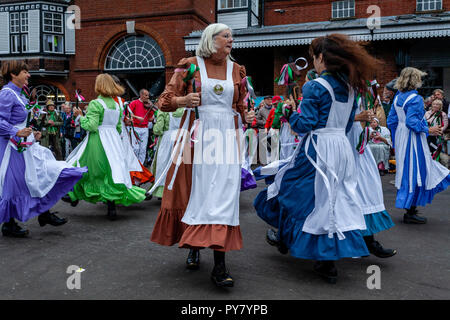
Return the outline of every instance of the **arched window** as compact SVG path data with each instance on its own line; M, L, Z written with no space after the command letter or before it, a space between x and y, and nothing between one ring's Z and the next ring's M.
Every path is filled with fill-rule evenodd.
M45 106L46 102L50 99L54 101L57 105L66 101L66 98L64 94L57 88L53 86L47 85L45 85L41 84L43 85L38 85L34 88L36 88L36 94L39 106Z
M165 61L163 53L161 49L155 40L146 35L134 35L130 36L127 36L117 41L111 48L106 58L105 65L105 71L133 70L154 69L163 69L165 66Z

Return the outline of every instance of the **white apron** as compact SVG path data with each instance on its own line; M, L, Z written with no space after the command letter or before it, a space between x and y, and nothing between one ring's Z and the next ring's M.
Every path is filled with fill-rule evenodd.
M172 111L169 115L169 126L168 130L164 132L162 137L157 151L155 179L156 183L152 188L160 186L164 186L167 173L165 170L167 164L172 162L171 155L172 155L173 147L179 127L180 127L181 117L178 118L173 116Z
M127 168L127 170L131 172L132 171L142 172L143 171L138 159L135 154L132 147L130 138L124 122L122 119L122 131L120 135L122 141L125 154L125 161ZM119 97L118 99L120 108L120 113L123 113L123 106L122 101Z
M72 167L63 161L57 161L50 150L50 149L43 147L36 143L32 133L25 141L34 143L22 153L25 161L25 180L31 197L42 198L53 188L62 170ZM9 162L12 149L17 150L16 146L11 141L7 144L0 168L0 195L2 195L5 176L9 166ZM24 102L15 91L9 88L2 89L12 91L20 103L25 107L25 103ZM20 130L26 127L27 120L26 119L20 124L14 127Z
M289 157L293 155L295 151L295 149L298 144L295 140L296 137L292 134L290 124L287 122L281 124L280 133L280 160L289 158Z
M409 164L409 193L413 192L413 180L417 179L417 184L419 187L424 185L426 190L430 190L434 188L449 175L449 170L437 162L432 159L427 142L426 135L423 131L419 134L419 142L415 133L406 127L406 115L404 111L404 107L413 98L418 95L414 93L407 97L402 107L397 105L398 95L394 101L394 105L398 118L398 124L395 135L396 170L395 187L400 190L403 173L403 169L406 158L408 156ZM426 165L426 181L421 177L420 170L417 170L417 177L413 178L413 169L414 153L416 156L416 164L417 168L420 168L418 157L418 152L417 143L421 143L424 154L425 163L421 165ZM409 155L406 155L408 140L411 135L411 142Z
M355 159L357 180L358 185L356 193L364 215L367 215L385 210L381 179L379 173L377 165L370 148L367 144L364 147L364 152L361 154L355 149L358 144L360 135L363 130L360 121L354 121L351 129L347 136L350 142ZM358 114L362 111L358 108L355 114Z
M110 166L113 180L115 184L124 184L128 189L132 188L131 178L125 160L125 152L121 138L116 128L120 115L120 110L119 106L115 101L115 109L113 110L109 109L104 101L100 98L96 100L103 106L104 110L103 122L98 128L99 136ZM89 131L87 135L80 145L71 153L66 161L71 165L80 166L79 161L83 154L89 140Z
M216 224L235 226L239 225L239 200L241 180L241 169L239 149L236 134L242 130L236 130L234 118L235 113L232 107L234 88L232 76L233 62L228 59L227 66L227 80L208 79L204 62L201 57L197 57L200 70L202 88L201 93L202 105L198 107L199 115L201 122L198 135L198 141L194 148L194 159L192 175L192 187L188 206L181 221L189 225ZM215 86L223 88L222 94L216 94L214 90Z
M354 230L362 230L366 229L364 217L356 194L357 184L355 159L349 141L346 136L345 130L350 116L354 101L354 91L350 88L348 102L344 103L336 101L333 89L324 78L314 79L328 90L332 99L332 103L326 127L310 132L306 138L305 145L305 153L308 159L317 170L315 177L315 207L306 219L302 231L316 235L327 234L331 239L336 232L339 240L345 239L344 232ZM308 154L309 147L313 147L316 151L316 162ZM313 140L312 136L317 136L317 143Z

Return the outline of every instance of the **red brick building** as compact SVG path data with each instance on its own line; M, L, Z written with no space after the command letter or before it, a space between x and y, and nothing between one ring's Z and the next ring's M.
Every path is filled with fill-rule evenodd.
M234 56L238 62L246 66L248 74L253 76L256 93L260 95L271 94L286 94L286 88L274 85L273 79L278 75L283 64L294 61L298 57L308 58L308 48L313 38L332 33L344 33L349 35L355 40L365 42L369 51L381 61L376 75L378 83L385 84L397 76L398 72L405 66L414 66L427 71L429 75L424 84L423 93L427 94L435 88L444 88L450 96L450 0L346 0L342 1L324 0L311 0L271 1L267 0L260 3L260 26L251 26L243 27L231 18L224 19L234 30ZM193 32L186 39L186 50L192 51L200 38L200 32ZM227 12L218 9L218 21ZM380 16L379 27L373 18L376 13Z
M275 85L273 80L278 75L283 64L302 56L308 58L308 46L315 37L336 32L348 34L355 40L365 42L371 53L381 60L376 76L381 85L393 79L404 66L415 66L427 71L430 75L424 85L424 94L437 87L450 91L450 0L280 0L276 1L266 0L95 0L66 0L40 1L0 0L0 60L24 58L31 66L32 84L39 89L41 101L50 96L61 101L67 99L74 100L74 91L79 88L87 99L95 98L94 81L98 73L105 72L116 74L126 85L128 98L134 97L140 88L149 88L152 95L157 96L171 75L178 60L193 54L205 26L216 21L228 24L233 30L235 41L232 54L239 63L246 66L248 74L253 76L256 94L285 94L285 88ZM71 28L74 19L80 22L80 29ZM380 13L379 28L373 15ZM80 15L73 15L78 8Z

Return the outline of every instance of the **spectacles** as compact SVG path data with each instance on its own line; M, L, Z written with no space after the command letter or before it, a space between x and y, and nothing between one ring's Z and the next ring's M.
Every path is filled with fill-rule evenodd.
M227 39L231 39L229 38L233 39L232 35L229 33L227 33L223 35L219 34L217 34L217 35Z

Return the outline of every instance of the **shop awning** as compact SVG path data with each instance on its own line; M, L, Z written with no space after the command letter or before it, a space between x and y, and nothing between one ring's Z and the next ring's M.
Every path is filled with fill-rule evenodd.
M315 22L310 23L255 27L243 29L233 30L234 43L233 48L246 48L286 46L307 45L311 43L313 39L322 36L333 33L343 33L348 35L353 39L357 41L378 41L402 39L428 38L437 37L450 37L450 11L436 14L424 14L381 17L381 28L370 30L367 26L367 19L357 19ZM186 51L194 51L198 44L201 36L202 30L193 32L184 38Z

